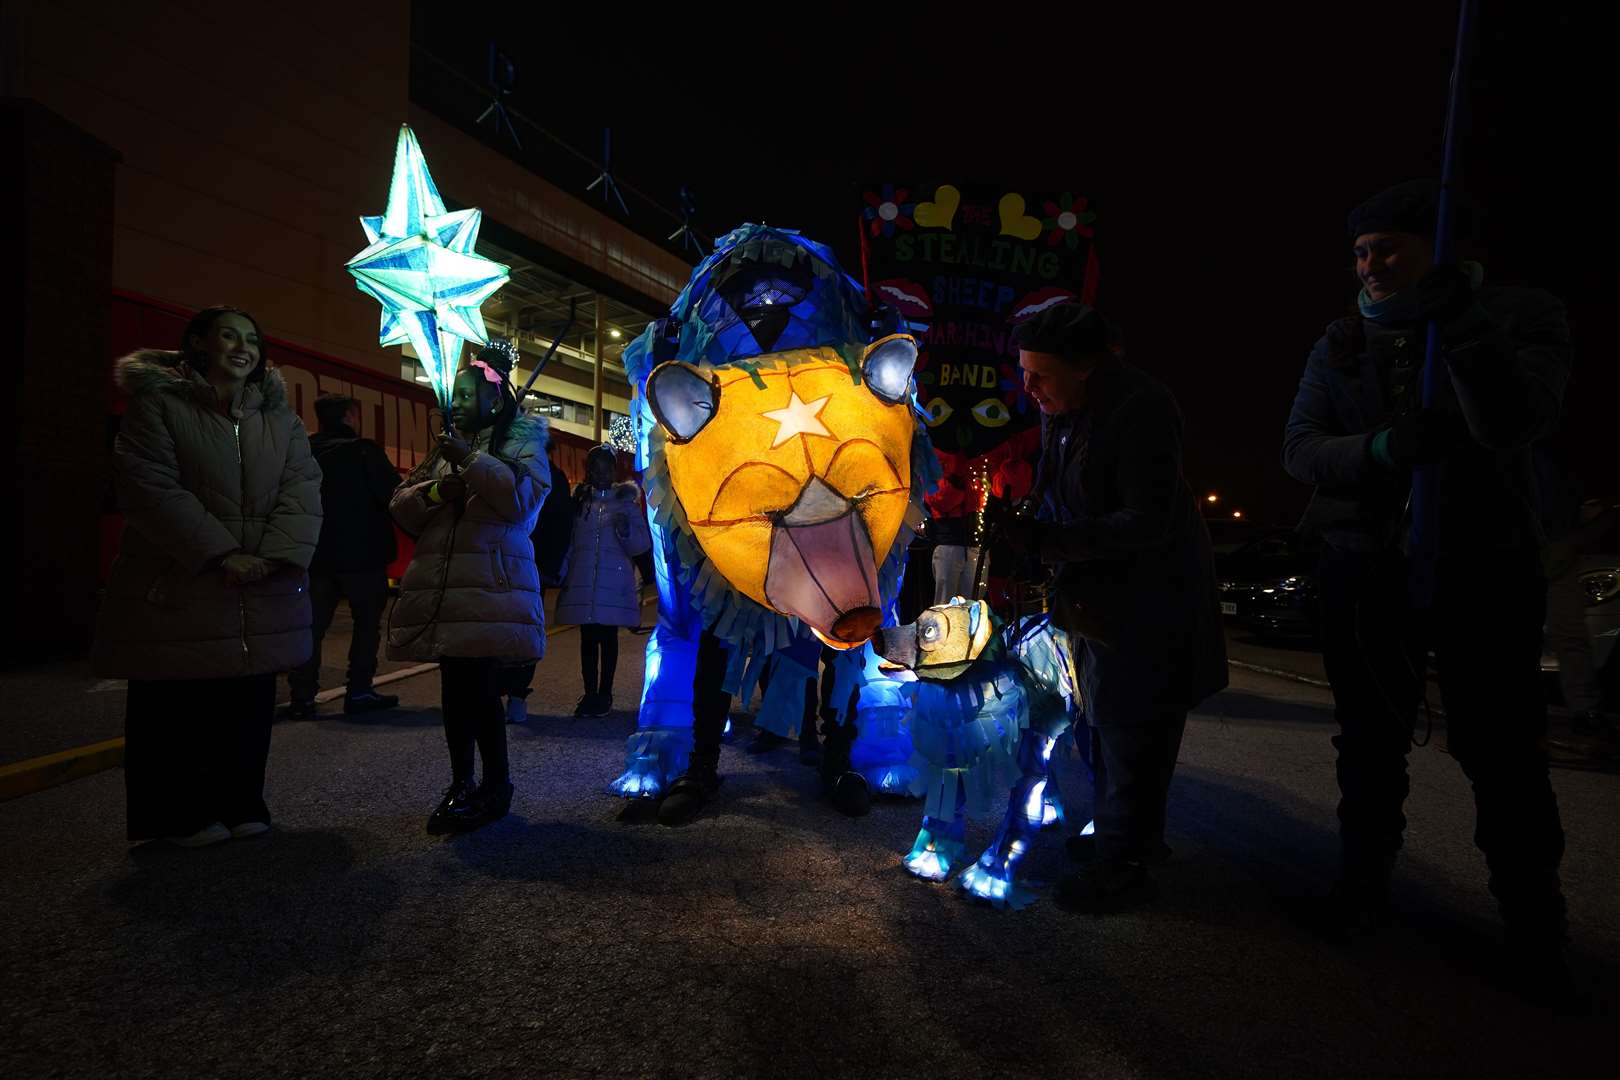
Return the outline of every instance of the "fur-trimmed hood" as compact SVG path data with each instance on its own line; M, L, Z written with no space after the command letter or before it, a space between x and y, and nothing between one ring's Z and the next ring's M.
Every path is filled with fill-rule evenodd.
M621 481L613 484L607 491L606 499L612 501L621 501L633 503L640 502L641 490L637 483L629 481ZM587 481L576 485L575 492L581 511L590 502L597 498L599 489L594 488Z
M210 407L214 404L214 390L203 376L184 363L178 350L140 349L115 361L114 381L119 388L133 397L151 393L171 393L187 397ZM285 381L276 369L266 366L262 381L248 384L242 403L243 414L258 411L269 412L290 408Z

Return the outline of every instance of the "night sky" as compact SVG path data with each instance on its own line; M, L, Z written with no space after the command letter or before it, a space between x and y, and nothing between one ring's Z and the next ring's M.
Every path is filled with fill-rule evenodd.
M515 106L582 150L597 154L603 125L613 126L615 173L672 207L681 182L695 189L700 227L712 236L746 220L798 228L831 245L858 274L857 202L863 179L1077 191L1092 198L1102 270L1099 307L1123 326L1130 358L1172 385L1187 417L1186 469L1193 484L1262 519L1290 523L1309 494L1279 467L1280 432L1307 352L1326 323L1350 310L1355 292L1343 216L1361 198L1402 178L1438 174L1456 11L1452 2L1334 5L1343 14L1323 15L1319 5L1276 5L1276 13L1234 12L1230 6L1103 5L989 5L976 21L945 15L946 5L759 7L757 16L697 14L695 5L648 16L617 4L534 5L530 15L500 4L416 2L413 35L419 45L481 81L491 38L519 65ZM1570 304L1578 357L1563 441L1592 494L1620 495L1612 436L1620 400L1612 311L1620 280L1615 268L1615 90L1601 82L1600 28L1553 5L1482 0L1462 159L1462 184L1480 213L1469 252L1486 264L1488 282L1548 287ZM642 218L641 228L661 238L671 227ZM815 11L814 23L794 22L793 11Z

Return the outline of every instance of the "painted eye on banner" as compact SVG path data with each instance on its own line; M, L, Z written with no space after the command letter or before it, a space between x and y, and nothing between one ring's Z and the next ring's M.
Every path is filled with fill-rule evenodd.
M954 410L943 397L936 397L922 407L925 423L930 427L937 427L945 422L953 414Z
M985 427L996 428L1007 424L1012 418L1010 412L1002 401L997 398L987 398L973 407L972 414L977 421Z

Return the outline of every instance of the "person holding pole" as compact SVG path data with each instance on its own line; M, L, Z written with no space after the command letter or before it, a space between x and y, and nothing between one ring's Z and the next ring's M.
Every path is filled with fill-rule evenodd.
M1542 290L1482 287L1482 269L1469 263L1435 265L1435 243L1441 188L1434 180L1416 180L1382 191L1352 211L1347 226L1361 289L1358 315L1332 322L1307 361L1286 427L1282 458L1289 475L1316 488L1300 527L1325 542L1320 571L1326 667L1336 705L1341 878L1320 912L1322 929L1339 938L1373 928L1388 916L1390 875L1406 824L1407 758L1425 688L1426 652L1433 649L1446 716L1448 748L1474 785L1477 816L1476 840L1490 869L1490 883L1525 977L1542 988L1565 983L1566 911L1558 871L1565 843L1543 741L1548 726L1538 667L1546 597L1530 447L1558 424L1572 356L1563 304ZM1418 567L1413 520L1414 473L1434 468L1432 567ZM1425 405L1420 375L1426 327L1438 327L1441 373L1438 391Z
M490 345L456 375L449 404L451 423L434 451L393 494L390 512L417 543L388 626L388 651L391 659L439 662L442 688L442 715L453 780L425 826L430 834L470 831L505 816L513 799L501 683L506 664L544 658L545 634L539 578L530 537L552 482L545 446L549 429L543 418L521 414L509 380L510 353ZM483 765L482 783L474 783L475 745Z

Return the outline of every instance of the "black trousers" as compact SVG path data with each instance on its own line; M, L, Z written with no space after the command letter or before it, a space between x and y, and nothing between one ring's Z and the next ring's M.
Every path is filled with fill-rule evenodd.
M1185 728L1187 711L1171 711L1126 723L1094 723L1090 728L1094 799L1093 817L1098 854L1104 859L1149 859L1159 853L1164 842L1168 794Z
M1320 577L1324 609L1324 658L1335 697L1342 850L1346 876L1377 887L1386 882L1406 824L1402 807L1409 789L1407 759L1424 683L1424 643L1432 646L1446 720L1447 747L1473 785L1476 807L1475 843L1486 856L1492 891L1511 930L1529 936L1562 936L1566 914L1558 874L1565 838L1549 777L1545 738L1548 723L1538 667L1547 593L1536 551L1495 553L1488 559L1442 559L1437 568L1437 587L1427 626L1419 626L1408 602L1407 565L1401 555L1328 551L1324 553Z
M693 683L693 739L692 763L696 765L716 766L726 723L732 703L732 695L722 689L729 659L726 644L706 628L700 639Z
M498 660L486 658L443 658L440 663L442 719L454 777L457 782L474 778L474 746L483 759L483 783L504 783L510 779L505 718L501 697L502 666Z
M310 593L313 615L313 651L307 662L289 673L289 687L294 701L312 701L317 693L322 643L341 599L348 599L354 624L349 650L346 689L350 695L371 690L376 673L381 637L381 625L387 602L387 578L385 566L374 570L354 573L310 574Z
M579 629L581 670L584 689L587 694L598 693L611 693L618 659L619 626L597 624L580 624Z
M216 821L231 827L246 822L270 822L270 816L262 794L275 706L276 675L267 674L239 678L203 680L129 680L127 697L125 763L128 835L131 841L190 835Z

